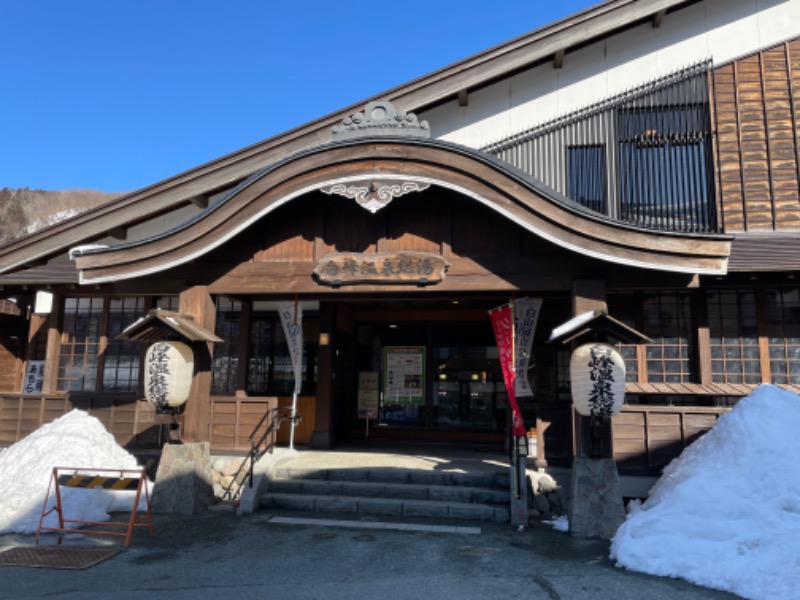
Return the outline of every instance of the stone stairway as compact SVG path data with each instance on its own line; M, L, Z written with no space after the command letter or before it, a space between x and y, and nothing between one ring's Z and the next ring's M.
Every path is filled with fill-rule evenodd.
M326 513L346 513L391 518L405 517L505 522L510 520L509 509L510 499L509 474L497 473L472 474L380 467L309 469L287 467L276 469L259 501L262 507L272 509Z

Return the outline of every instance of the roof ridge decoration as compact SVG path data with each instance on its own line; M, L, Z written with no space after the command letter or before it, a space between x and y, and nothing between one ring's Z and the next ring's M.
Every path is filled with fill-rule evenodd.
M333 127L331 132L333 141L347 140L378 135L384 136L413 137L430 138L430 128L427 121L419 121L415 114L396 110L393 104L388 101L374 101L366 104L365 109L345 118L340 124Z

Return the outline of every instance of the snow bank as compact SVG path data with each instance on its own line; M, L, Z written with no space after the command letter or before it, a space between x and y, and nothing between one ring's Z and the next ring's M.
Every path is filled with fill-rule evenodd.
M689 447L667 467L646 501L631 512L612 540L611 556L620 566L654 575L680 577L699 585L727 591L755 600L784 600L800 597L800 421L800 396L765 384L742 400L705 435Z
M140 468L135 458L118 445L99 420L80 410L75 410L41 427L0 454L0 533L36 533L43 501L46 495L53 467L64 467L136 469ZM124 510L130 511L136 492L119 492L62 488L62 498L65 516L79 520L106 521L110 512ZM54 512L44 521L47 526L57 526L57 518Z

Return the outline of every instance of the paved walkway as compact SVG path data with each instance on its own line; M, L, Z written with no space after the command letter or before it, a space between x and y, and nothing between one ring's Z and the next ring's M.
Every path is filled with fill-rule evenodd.
M608 557L608 541L578 540L541 524L523 532L513 531L507 524L463 523L481 528L478 534L362 527L357 523L375 523L379 520L357 519L350 528L339 524L281 522L274 517L300 518L304 515L277 514L266 511L240 516L230 512L207 512L192 516L155 515L155 538L148 538L144 531L137 531L129 548L112 558L86 570L77 571L0 566L0 597L5 599L92 600L96 598L174 600L264 599L299 600L405 599L480 600L499 598L540 598L548 600L701 600L732 600L735 596L694 586L679 580L651 577L617 568ZM33 536L0 536L0 550L7 546L33 544ZM77 545L105 545L119 542L89 537L69 541ZM331 520L342 521L341 515L327 515ZM437 524L411 520L412 525Z
M266 456L264 466L274 463L281 467L301 470L309 469L358 468L402 468L445 472L482 474L487 473L508 473L508 456L497 450L475 449L428 445L408 446L364 445L342 448L332 451L317 451L301 449L292 452L286 448L278 448L274 457Z
M0 566L0 598L86 600L102 597L123 600L199 600L229 598L307 600L350 600L354 598L463 600L495 598L542 598L548 600L701 600L732 600L736 596L697 587L680 580L653 577L617 568L608 557L608 541L575 539L542 523L518 532L505 523L441 522L419 519L385 519L338 515L312 515L261 510L243 515L214 509L191 516L155 515L155 538L148 538L144 530L136 530L131 546L114 557L88 569L79 571ZM420 469L466 471L505 469L503 454L419 448L409 453L382 448L349 450L332 453L277 452L293 468L357 465L384 467L412 465ZM69 545L92 546L120 545L116 539L81 536L68 540ZM11 546L34 545L34 536L0 535L0 551Z

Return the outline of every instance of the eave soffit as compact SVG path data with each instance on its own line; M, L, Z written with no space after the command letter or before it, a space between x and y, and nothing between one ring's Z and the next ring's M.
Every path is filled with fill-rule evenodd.
M194 218L176 228L145 240L104 248L88 247L74 252L82 283L97 283L138 277L165 270L196 259L230 239L280 206L315 190L347 195L348 188L377 191L376 182L395 187L389 199L433 185L450 189L479 202L536 235L571 251L617 264L676 272L711 274L724 274L730 249L730 236L653 232L618 223L591 212L545 187L526 174L496 158L473 149L442 141L411 138L370 136L329 143L300 153L259 171ZM349 196L358 202L356 190ZM380 208L364 207L374 212Z
M111 229L150 217L200 198L207 198L211 192L236 185L266 166L302 150L324 143L329 139L330 128L368 102L381 99L393 102L397 108L406 111L419 111L456 98L466 90L474 90L510 75L560 52L612 35L622 29L686 4L691 4L691 0L609 0L517 37L363 101L330 114L121 197L112 202L31 234L0 249L0 273L4 273L52 256L78 244L102 237Z

